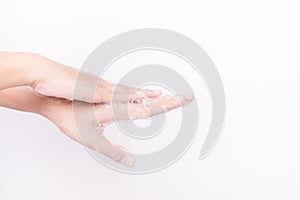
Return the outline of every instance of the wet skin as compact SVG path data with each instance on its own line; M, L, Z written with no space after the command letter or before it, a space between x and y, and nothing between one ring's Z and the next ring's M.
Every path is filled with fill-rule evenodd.
M134 157L121 146L110 143L102 134L106 127L110 124L118 120L132 120L150 117L179 107L188 104L194 99L193 95L169 96L161 96L160 90L140 89L132 88L127 86L114 84L104 80L92 74L85 73L81 72L77 69L61 64L39 55L27 53L0 53L0 106L7 107L12 109L35 113L43 116L51 121L66 135L75 141L80 143L105 155L117 162L129 167L133 167L135 163ZM84 134L79 134L77 130L72 105L76 102L76 108L80 115L84 116L88 110L93 110L95 115L87 116L84 121ZM74 91L77 79L80 81L80 90L79 95L74 96ZM96 116L96 123L93 117Z

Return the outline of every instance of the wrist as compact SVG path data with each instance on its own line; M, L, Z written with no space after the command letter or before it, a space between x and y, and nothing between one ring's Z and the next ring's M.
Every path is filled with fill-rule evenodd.
M35 74L35 61L38 56L38 55L30 53L15 53L5 52L0 54L0 89L13 88L13 87L24 86L30 85L34 80Z
M39 82L42 80L46 79L48 71L47 69L49 68L46 61L45 62L46 58L38 54L32 53L26 53L27 67L26 66L25 79L25 84L29 86L32 86L38 82Z

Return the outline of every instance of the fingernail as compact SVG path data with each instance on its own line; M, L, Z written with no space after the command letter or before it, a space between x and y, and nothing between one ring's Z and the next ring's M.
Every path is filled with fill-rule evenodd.
M192 94L186 94L183 96L185 96L187 100L192 101L194 99L194 95Z
M129 153L125 153L125 154L120 162L122 164L129 167L133 167L135 165L135 161L134 157L130 154Z
M161 90L157 89L155 89L151 90L153 89L149 90L151 89L147 90L148 93L150 93L150 95L157 96L161 95Z
M184 106L188 104L194 99L194 95L192 94L186 94L182 95L178 95L178 98L180 102L181 106Z
M155 89L154 88L153 93L156 95L160 95L161 94L161 90Z

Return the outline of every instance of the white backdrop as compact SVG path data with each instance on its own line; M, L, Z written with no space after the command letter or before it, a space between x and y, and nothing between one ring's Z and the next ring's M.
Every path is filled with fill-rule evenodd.
M211 155L203 161L197 160L203 136L198 137L186 155L171 167L157 173L145 175L129 175L117 173L101 165L88 155L84 148L61 134L55 126L38 116L0 108L1 131L0 150L0 199L114 199L150 199L198 199L284 199L300 199L300 152L299 103L300 67L299 54L300 50L299 1L294 0L256 0L248 1L234 0L188 1L160 0L144 1L138 0L116 1L62 1L54 0L46 2L30 0L26 1L0 0L0 51L29 51L39 53L58 61L78 68L93 49L107 39L117 34L134 29L149 27L170 29L185 34L201 45L214 61L222 77L227 98L227 116L222 138ZM198 101L200 106L206 106L205 102Z

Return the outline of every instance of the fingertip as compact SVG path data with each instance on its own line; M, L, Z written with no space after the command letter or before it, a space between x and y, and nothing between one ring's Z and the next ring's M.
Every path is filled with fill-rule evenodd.
M149 97L156 97L161 96L162 93L161 90L157 89L152 89L154 90L148 89L147 88L146 93L148 96Z
M116 160L121 164L131 168L135 166L135 162L136 162L134 157L129 151L129 150L122 146L118 144L115 144L115 147L121 151L122 151L122 158L120 160Z
M193 94L182 94L184 95L179 95L177 96L179 101L182 107L183 106L184 106L192 102L194 99L195 98Z
M195 97L194 94L184 94L185 97L187 101L191 101L190 102L194 100Z
M160 96L162 94L161 90L157 89L153 90L153 93L158 96Z
M136 161L133 155L127 152L126 151L123 157L120 162L122 164L126 166L131 168L135 166Z

